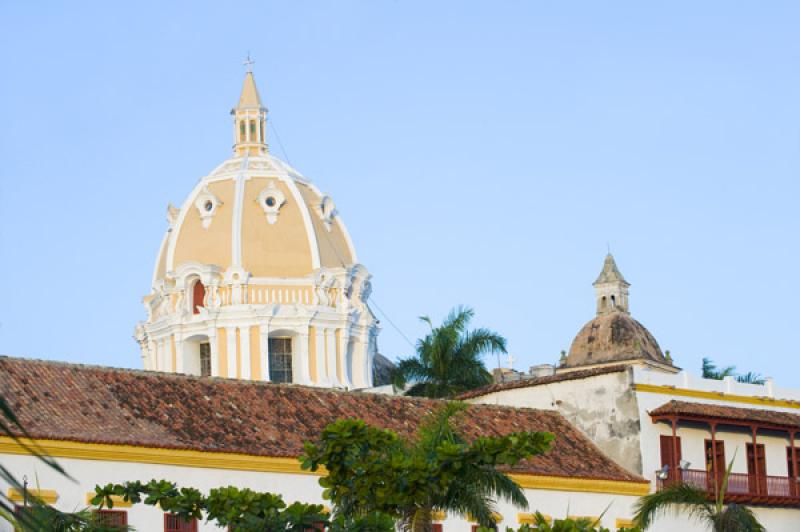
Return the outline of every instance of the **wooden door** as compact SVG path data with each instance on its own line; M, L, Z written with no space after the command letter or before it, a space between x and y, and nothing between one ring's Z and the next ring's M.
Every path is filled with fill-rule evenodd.
M762 494L766 494L766 469L764 444L758 444L754 446L752 443L747 443L747 453L749 484L749 489L751 493Z
M722 485L723 480L726 468L726 463L724 445L724 441L719 440L713 441L709 439L705 439L705 448L706 470L708 473L708 485L711 492L716 493ZM712 450L714 442L716 444L716 451Z
M671 435L663 435L660 437L661 457L661 463L662 467L666 465L669 467L669 480L678 480L680 479L678 466L681 459L681 441L680 437L673 438ZM675 442L676 450L673 446L673 439Z

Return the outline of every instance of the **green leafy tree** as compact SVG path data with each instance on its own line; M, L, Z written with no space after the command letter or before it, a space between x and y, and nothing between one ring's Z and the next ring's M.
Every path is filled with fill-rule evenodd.
M372 427L359 420L340 420L325 428L318 443L306 443L301 463L305 470L316 471L324 465L328 475L320 479L325 498L332 501L335 515L352 518L377 512L398 519L403 529L418 532L431 530L432 512L443 511L471 517L484 526L494 526L495 499L509 501L522 509L528 506L522 489L497 466L513 466L522 460L549 451L554 436L544 432L521 432L494 438L480 437L469 443L451 425L452 418L467 408L462 403L448 403L439 411L430 415L422 424L415 439L406 441L390 430Z
M416 356L400 360L392 374L392 381L395 389L401 389L410 383L410 388L406 391L406 395L439 398L452 397L459 393L490 384L492 379L482 360L484 355L491 352L506 353L506 339L489 329L481 328L468 330L468 325L474 315L474 310L464 307L458 307L451 311L440 327L434 327L430 317L424 316L419 318L430 326L431 332L417 342Z
M649 528L658 517L668 512L683 515L706 524L714 532L764 532L764 528L758 521L752 511L747 507L733 503L725 504L724 500L733 463L732 458L718 486L715 478L714 483L715 487L713 497L709 495L708 491L683 482L671 482L658 491L640 498L636 506L635 520L643 530Z
M750 372L743 374L736 374L736 366L729 366L722 368L717 368L716 364L711 359L704 357L702 360L702 374L703 378L721 380L729 376L734 377L739 382L753 384L764 384L765 380L760 374L754 372Z
M319 523L334 531L343 531L351 527L356 530L364 526L364 521L352 522L341 520L336 523L330 523L322 505L305 504L297 502L287 505L279 495L230 486L210 490L207 496L193 488L178 488L175 483L164 480L152 480L147 483L136 481L96 487L92 504L113 509L113 495L134 504L141 503L160 507L163 511L171 513L186 521L205 517L207 521L241 532L260 532L265 530L306 531ZM380 516L364 516L380 524Z

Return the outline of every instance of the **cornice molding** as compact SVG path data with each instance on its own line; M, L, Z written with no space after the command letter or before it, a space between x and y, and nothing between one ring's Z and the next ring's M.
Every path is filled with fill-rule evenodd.
M687 389L664 385L639 384L635 384L634 389L638 392L662 394L667 395L708 399L719 401L777 407L787 408L800 409L800 401L777 399L765 397L749 396L708 391Z
M29 442L52 457L117 462L142 463L203 468L291 474L321 476L326 474L324 468L314 472L303 470L297 458L256 456L239 454L155 448L125 445L117 445L38 439ZM533 489L601 493L638 496L649 493L650 483L646 482L604 480L582 478L519 474L508 475L523 488ZM29 455L27 448L11 438L0 436L0 454Z

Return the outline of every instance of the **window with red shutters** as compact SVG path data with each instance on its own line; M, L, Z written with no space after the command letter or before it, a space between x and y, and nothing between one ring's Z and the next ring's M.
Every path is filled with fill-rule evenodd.
M97 518L98 523L107 527L122 527L127 525L127 512L123 510L107 510L95 510L94 513Z
M441 524L432 524L432 528L431 531L434 532L443 532L443 525Z
M164 532L197 532L198 528L198 524L197 519L192 519L188 521L183 520L180 516L169 513L164 513Z

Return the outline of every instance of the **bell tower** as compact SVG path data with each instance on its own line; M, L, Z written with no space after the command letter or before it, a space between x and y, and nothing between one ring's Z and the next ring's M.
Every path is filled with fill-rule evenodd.
M596 293L597 307L597 314L598 316L615 312L620 312L629 313L628 289L630 285L624 278L618 268L612 254L608 253L605 259L602 271L593 285Z
M250 155L265 155L268 151L266 140L266 130L267 108L262 105L254 79L251 66L254 62L249 57L245 63L247 71L239 101L231 113L234 118L234 151L237 156Z

